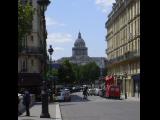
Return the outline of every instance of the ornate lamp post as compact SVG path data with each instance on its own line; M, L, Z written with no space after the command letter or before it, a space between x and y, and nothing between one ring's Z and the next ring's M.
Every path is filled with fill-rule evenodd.
M53 53L54 50L53 49L51 45L50 44L50 49L49 47L48 51L50 55L50 74L51 72L52 67L51 69L52 66L52 57L51 57ZM51 78L51 100L53 103L53 93L52 84L53 86L52 81L52 76Z
M39 4L41 12L42 19L43 29L43 35L44 47L43 45L44 49L43 47L44 52L43 50L44 54L44 62L45 60L44 67L44 74L46 77L46 59L47 61L46 57L47 59L46 46L46 40L47 36L46 31L45 16L45 12L47 8L48 4L49 6L50 1L48 0L37 0L38 5ZM46 78L45 76L44 79L42 83L43 84L41 93L42 99L42 111L40 117L41 118L50 118L50 116L48 110L48 94L47 89L48 91L47 87Z

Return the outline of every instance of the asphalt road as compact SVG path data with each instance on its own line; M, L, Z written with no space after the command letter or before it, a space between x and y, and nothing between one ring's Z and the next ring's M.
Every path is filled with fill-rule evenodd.
M82 93L80 92L78 93L77 93L72 94L72 97L71 102L68 102L60 103L60 106L62 117L63 120L140 120L140 102L138 101L114 100L110 99L102 98L98 96L90 96L89 95L88 100L82 100Z

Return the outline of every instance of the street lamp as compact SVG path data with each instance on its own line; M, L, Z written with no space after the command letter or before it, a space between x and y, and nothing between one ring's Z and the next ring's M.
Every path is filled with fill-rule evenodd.
M44 75L46 76L46 59L47 61L46 57L47 59L46 46L46 37L47 39L46 35L46 31L45 16L45 12L47 8L48 4L49 6L50 1L48 0L37 0L37 4L38 3L40 7L42 20L43 28L43 38L44 44L43 48L44 52L43 50L44 54L44 62L45 60L44 65ZM47 87L46 78L45 76L42 83L42 89L41 93L42 101L42 111L40 117L41 118L50 118L50 115L48 111L48 96Z
M127 99L127 95L126 88L126 83L127 73L125 71L124 75L125 81L125 99Z
M50 55L50 72L51 74L52 61L52 57L51 57L54 50L53 49L51 44L50 47L48 50L48 51ZM53 103L53 95L52 92L53 94L52 90L53 92L52 85L52 84L51 84L51 98L50 99ZM52 79L51 77L51 83L52 83Z

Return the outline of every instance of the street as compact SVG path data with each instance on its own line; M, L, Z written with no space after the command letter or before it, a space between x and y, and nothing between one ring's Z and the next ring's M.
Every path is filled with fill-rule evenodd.
M60 103L60 106L62 117L63 120L140 120L140 103L139 101L129 100L117 100L102 98L98 96L90 96L89 95L88 100L82 100L82 92L77 92L79 93L73 93L72 96L71 102L66 102Z

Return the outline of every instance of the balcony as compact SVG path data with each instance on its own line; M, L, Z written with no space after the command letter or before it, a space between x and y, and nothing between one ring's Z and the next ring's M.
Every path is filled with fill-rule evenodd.
M105 48L105 52L107 55L109 51L108 47L106 50Z
M25 47L27 48L23 47L22 47L20 51L20 53L27 54L43 54L43 49L40 47Z
M108 64L112 65L110 64L116 64L121 62L130 60L135 59L140 57L140 52L134 51L130 52L127 52L122 56L117 57L112 59L108 61Z

